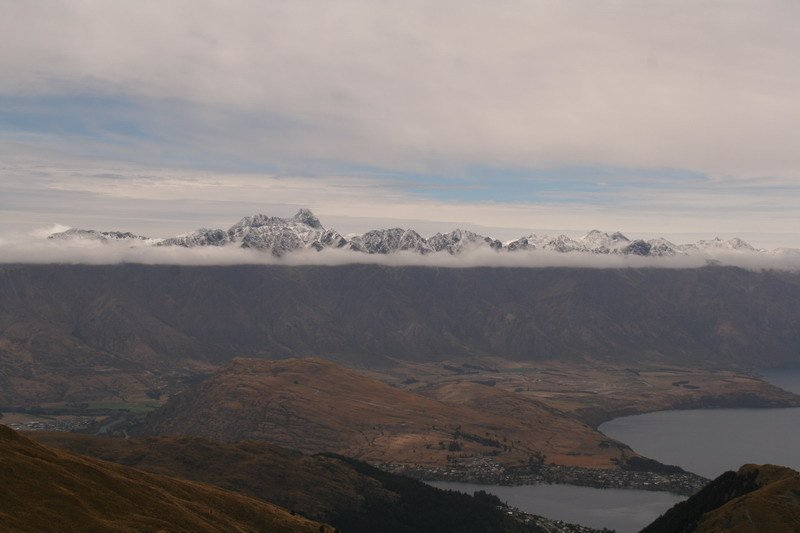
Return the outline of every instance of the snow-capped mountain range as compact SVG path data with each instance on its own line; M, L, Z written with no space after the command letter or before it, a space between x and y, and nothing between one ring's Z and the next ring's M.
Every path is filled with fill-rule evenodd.
M133 245L157 246L161 247L176 246L190 248L208 246L248 248L269 253L278 257L299 250L343 249L366 254L388 254L404 251L421 254L440 253L455 255L482 248L500 253L511 253L540 250L565 253L611 254L664 257L708 254L717 252L760 253L796 253L800 251L788 249L769 251L755 248L739 238L702 240L692 244L675 244L664 238L645 240L631 240L619 232L609 233L593 230L576 240L563 234L555 237L532 234L505 243L467 230L457 229L447 233L438 233L427 239L412 229L395 228L372 230L360 235L346 237L334 230L323 227L319 219L309 209L301 209L291 218L283 218L260 214L245 217L227 230L203 228L175 237L160 239L141 236L127 232L86 230L74 228L49 235L48 239L65 240L81 239L103 242L129 242Z

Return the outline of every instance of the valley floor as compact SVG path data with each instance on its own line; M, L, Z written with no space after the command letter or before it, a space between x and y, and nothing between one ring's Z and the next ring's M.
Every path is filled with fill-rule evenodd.
M613 367L606 364L550 362L524 363L497 358L475 359L423 364L398 361L394 367L377 372L345 368L328 361L307 358L277 361L237 360L194 386L195 378L181 380L160 398L125 396L87 403L50 403L7 415L4 421L17 429L74 430L99 433L196 435L230 441L254 439L311 452L329 451L356 458L422 479L505 484L565 483L595 487L632 488L692 494L705 482L704 478L639 457L633 449L598 432L600 423L619 416L669 409L716 407L783 407L800 405L800 397L780 389L751 374L729 370L695 370L678 367ZM188 394L210 399L204 408L196 402L189 408L166 401L168 396L180 399ZM250 419L262 420L261 424L248 423Z
M552 420L545 417L539 420L541 456L523 465L508 457L489 458L469 453L453 453L445 466L424 466L398 463L383 465L388 469L423 479L514 485L542 483L562 483L601 488L630 488L671 492L686 495L693 494L708 481L703 477L648 460L636 461L634 451L600 433L597 426L616 417L670 409L691 409L721 407L749 407L774 408L800 405L799 398L749 373L729 370L702 370L677 367L651 367L637 368L555 362L540 364L517 363L494 357L466 362L441 364L403 364L380 375L382 379L398 387L454 404L477 406L495 416L528 416L528 402L543 407ZM523 401L508 401L510 394Z

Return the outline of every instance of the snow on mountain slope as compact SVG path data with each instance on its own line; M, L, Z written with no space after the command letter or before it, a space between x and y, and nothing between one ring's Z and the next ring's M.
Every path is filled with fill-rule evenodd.
M319 250L329 247L334 248L340 248L346 245L347 241L337 232L323 228L318 218L309 209L301 209L292 218L284 218L268 216L260 214L244 218L228 230L229 239L233 243L240 243L240 247L272 252L274 256L280 256L286 253L300 249L311 248Z
M627 245L623 248L613 250L615 253L632 254L632 255L647 256L651 255L652 245L644 240L634 240Z
M578 240L585 245L587 249L600 253L611 253L621 250L630 245L631 241L620 232L616 232L610 235L607 233L597 230L592 230Z
M686 255L686 252L677 245L666 239L662 238L654 238L646 242L651 245L650 254L651 256L670 257L678 255Z
M574 252L584 252L591 251L587 245L562 234L555 238L549 238L543 239L540 248L544 250L554 251L563 253Z
M757 251L753 246L739 238L734 238L729 240L725 240L718 237L713 238L715 239L707 240L701 240L694 244L682 245L681 248L686 251L720 250L753 252Z
M158 244L162 246L181 246L185 247L208 246L221 246L230 243L227 231L219 229L210 229L202 228L192 232L172 238L165 239Z
M537 249L539 240L539 236L532 234L531 235L507 242L504 246L508 251L528 251Z
M370 231L360 236L353 237L350 241L350 249L353 250L370 254L386 254L399 251L411 251L423 254L432 252L433 250L426 240L414 230L398 228L390 228L392 229L374 230Z
M503 246L501 242L492 238L483 236L467 230L457 229L445 234L438 233L427 240L428 244L435 252L445 251L451 254L456 254L468 249L474 249L486 246L495 250L500 250Z
M134 234L129 232L109 231L100 231L75 228L71 228L65 231L54 233L48 236L48 239L59 240L88 240L104 242L113 241L139 241L143 243L154 244L161 241L160 240Z
M678 245L662 237L646 240L631 240L620 232L609 233L593 230L576 240L563 234L555 237L533 234L505 243L464 229L456 229L448 233L438 233L427 239L412 229L395 228L372 230L360 235L344 236L333 229L325 228L317 217L308 209L301 209L294 216L285 218L260 214L245 217L227 230L202 228L186 234L165 239L153 239L126 232L105 232L75 228L52 234L48 238L54 240L82 240L106 243L122 242L143 246L176 246L189 248L208 246L222 247L231 246L266 252L278 257L297 250L311 249L319 251L326 249L341 249L367 254L389 254L400 252L423 254L438 253L456 255L481 249L507 252L544 251L563 253L584 253L667 257L697 255L714 257L721 253L750 254L769 253L774 255L791 256L800 254L800 250L784 248L769 252L755 248L739 238L701 240L695 243Z

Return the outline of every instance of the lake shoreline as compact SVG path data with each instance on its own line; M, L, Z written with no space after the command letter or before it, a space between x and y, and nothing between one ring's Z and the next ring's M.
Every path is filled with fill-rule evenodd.
M382 469L427 482L453 482L483 485L520 486L561 484L600 489L624 489L666 492L683 496L691 496L701 489L711 479L687 470L668 473L660 468L627 469L623 468L600 469L587 467L537 463L520 466L506 466L483 458L471 462L441 467L386 463L375 465ZM800 407L800 395L795 391L781 388L762 376L757 377L784 393L771 396L749 393L732 396L710 395L685 399L674 403L671 409L624 409L617 411L598 410L595 414L587 411L581 413L581 419L597 431L606 423L625 418L665 412L678 412L739 409L761 409L768 411ZM666 466L642 454L643 458L656 466ZM627 446L627 442L615 437L611 437Z
M612 419L598 427L598 431L634 449L637 453L679 466L688 471L712 478L728 470L736 470L744 463L775 464L796 469L800 468L800 461L796 452L800 447L800 411L795 405L777 405L746 401L731 405L709 406L693 409L675 409L663 410ZM758 378L795 397L800 390L800 368L786 368L778 370L764 370Z
M428 484L441 489L453 490L469 494L479 491L484 491L495 495L511 509L536 517L540 517L575 529L556 528L555 531L595 531L627 533L637 532L685 497L665 492L619 489L599 489L562 484L515 486L485 485L459 482L433 481Z
M746 393L736 396L727 396L709 395L696 398L689 398L673 402L668 409L660 408L651 409L629 408L612 411L604 410L598 410L594 414L589 409L580 413L580 419L599 432L601 426L616 419L665 411L688 411L722 409L761 409L768 410L800 407L800 394L789 390L781 389L788 394L782 397L768 397L758 394ZM777 385L772 384L763 377L758 378L780 389Z
M377 465L382 469L395 473L402 474L426 482L439 481L509 486L546 485L561 484L600 489L629 489L671 493L683 496L690 496L700 490L710 480L691 472L669 473L615 469L597 469L582 467L537 464L511 468L496 464L480 463L467 468L410 467L405 465L387 464Z
M511 467L480 458L467 464L450 465L446 467L430 467L388 463L376 465L380 468L395 473L406 475L425 482L432 481L471 483L485 485L518 486L560 484L602 489L627 489L666 492L683 496L691 496L702 488L711 479L690 471L666 473L657 469L644 469L638 470L619 468L606 469L552 464L533 464ZM671 409L642 410L638 409L624 409L617 412L600 410L595 413L581 412L581 419L598 431L603 424L628 417L675 411L696 411L720 409L762 409L766 411L800 407L800 396L794 391L783 389L760 376L758 378L788 394L773 396L745 393L735 396L725 396L711 395L686 399L675 403ZM628 442L615 438L627 446ZM656 460L652 460L655 465L661 464Z
M638 531L683 498L692 495L709 481L684 462L654 453L621 435L603 433L643 455L665 463L677 465L684 470L679 473L636 472L620 468L600 469L539 464L508 468L478 460L472 465L453 465L449 468L427 468L409 469L396 466L402 472L440 487L467 492L482 490L492 493L523 512L584 525L589 528L611 527L622 532ZM631 413L631 416L609 417L609 421L634 420L633 426L644 417L674 416L678 421L683 417L714 420L727 417L749 416L756 420L779 420L799 412L796 401L800 383L798 378L795 387L785 385L779 388L790 395L774 395L770 398L747 395L723 398L698 398L670 409ZM666 426L657 439L667 443L667 447L678 448L684 441L677 430L681 425ZM699 453L696 443L686 446L687 453ZM729 435L728 444L735 449L740 443ZM722 454L715 444L711 444L711 453ZM575 500L583 503L578 509L574 505ZM767 377L759 377L776 387ZM717 476L701 472L710 478Z

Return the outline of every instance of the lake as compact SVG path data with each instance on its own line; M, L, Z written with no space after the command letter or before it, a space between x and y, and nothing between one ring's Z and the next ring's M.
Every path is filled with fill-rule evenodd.
M790 369L775 369L761 372L764 379L781 388L800 395L800 368L792 368Z
M502 501L527 512L596 528L609 528L624 533L637 531L654 520L667 509L684 498L684 497L664 492L620 489L600 489L561 484L514 486L484 485L456 482L428 482L433 486L470 493L479 490L484 490L498 496Z
M800 408L782 409L707 409L683 411L663 411L614 419L601 425L598 429L608 436L625 443L641 454L668 464L674 464L692 472L711 478L747 463L774 463L800 470ZM764 378L786 390L800 393L800 369L763 372Z
M640 454L712 478L729 469L735 469L745 463L774 463L800 469L800 408L785 409L712 409L681 411L665 411L616 419L599 426L602 432L629 445ZM530 513L598 528L606 527L624 533L638 531L684 497L667 493L617 489L598 489L565 485L500 486L449 482L431 482L434 486L471 493L477 490L485 490L496 495L509 504ZM762 372L764 378L779 387L800 394L800 368Z

